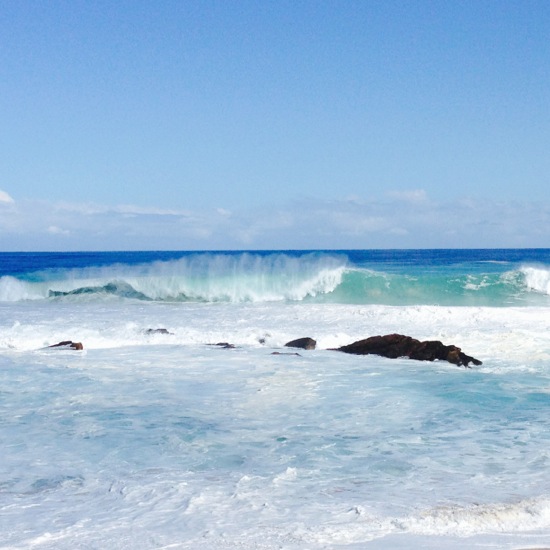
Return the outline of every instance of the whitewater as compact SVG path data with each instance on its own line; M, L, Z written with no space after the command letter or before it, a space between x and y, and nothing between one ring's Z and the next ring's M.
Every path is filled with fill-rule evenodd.
M550 433L547 426L550 401L550 250L427 251L139 252L0 254L0 549L120 548L169 549L484 548L514 549L550 547ZM332 349L372 335L396 333L453 344L484 363L469 370L446 363L347 355ZM306 335L317 340L316 350L290 349L284 343ZM65 340L83 342L83 351L47 347Z

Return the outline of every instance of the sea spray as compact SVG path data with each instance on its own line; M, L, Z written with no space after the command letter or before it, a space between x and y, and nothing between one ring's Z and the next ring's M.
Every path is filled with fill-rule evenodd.
M176 260L157 261L135 265L114 264L109 266L72 269L52 269L32 272L16 279L12 276L0 277L0 297L5 301L15 301L29 299L71 297L79 296L88 299L116 296L126 298L162 301L243 302L290 300L301 300L306 297L331 292L341 283L346 261L345 256L311 253L297 257L286 254L261 255L252 253L230 254L217 254L204 253L189 255Z
M550 294L550 268L542 266L525 266L521 268L521 272L524 276L525 286L533 291L548 295Z

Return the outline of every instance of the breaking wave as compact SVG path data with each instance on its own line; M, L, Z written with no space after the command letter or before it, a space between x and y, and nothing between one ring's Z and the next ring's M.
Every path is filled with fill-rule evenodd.
M400 522L400 526L405 530L418 534L470 536L481 533L516 532L546 529L550 526L550 502L546 499L530 499L511 504L500 503L472 505L468 507L452 506L443 506L426 511L415 517L410 517Z
M0 301L10 301L41 299L91 299L122 298L155 301L244 302L300 300L322 293L330 293L341 284L346 262L345 257L313 253L295 257L284 254L258 255L249 252L238 255L212 254L198 254L171 261L161 261L132 266L119 264L104 267L63 270L51 270L30 274L26 279L7 276L0 278Z
M489 271L409 270L405 267L400 271L375 270L352 264L344 254L319 253L295 255L283 253L260 254L252 253L229 254L217 253L199 253L168 261L157 261L135 265L117 264L100 267L50 269L16 276L6 275L0 278L0 301L45 300L102 300L125 299L145 301L192 302L252 302L297 301L352 304L505 306L510 305L547 305L550 301L550 269L543 266L524 266L508 271Z

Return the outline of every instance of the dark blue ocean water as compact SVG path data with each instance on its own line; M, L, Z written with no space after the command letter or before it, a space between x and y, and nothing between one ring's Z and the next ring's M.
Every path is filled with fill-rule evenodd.
M550 249L431 249L405 250L394 249L390 250L333 250L301 251L292 250L270 251L207 251L201 252L179 251L116 251L94 252L18 252L12 253L0 252L0 276L22 274L47 269L68 269L106 266L115 264L136 265L160 261L164 262L199 255L213 255L220 254L232 257L238 257L245 253L266 257L276 254L284 254L294 258L299 258L312 253L321 254L342 255L348 258L352 266L374 268L381 266L387 269L403 270L407 268L456 267L467 264L494 262L510 264L539 263L550 265Z

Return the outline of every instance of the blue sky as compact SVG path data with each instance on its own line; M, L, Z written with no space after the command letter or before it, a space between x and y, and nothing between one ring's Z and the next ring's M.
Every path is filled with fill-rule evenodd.
M550 247L550 3L544 0L503 1L158 1L4 1L0 13L0 250L489 247Z

